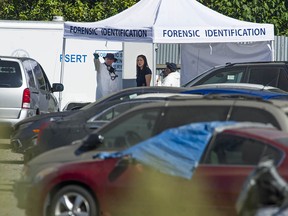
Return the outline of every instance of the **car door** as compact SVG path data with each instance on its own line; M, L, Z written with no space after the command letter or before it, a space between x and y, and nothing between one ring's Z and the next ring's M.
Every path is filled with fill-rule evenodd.
M37 61L30 59L32 60L29 60L35 76L39 92L39 107L40 113L44 113L56 111L58 110L58 105L55 97L52 93L50 84L46 76L44 71L41 66Z
M192 178L196 182L201 182L202 186L202 193L204 197L209 197L212 206L220 212L224 211L228 214L234 214L236 201L246 178L259 162L262 157L268 156L273 158L277 161L279 161L281 157L281 152L277 149L267 143L254 139L248 137L244 137L232 134L227 134L223 133L217 135L213 141L209 145L202 158L201 165L196 170Z
M110 174L107 180L106 189L107 203L109 203L111 215L149 215L153 216L164 215L176 215L178 216L191 215L191 211L197 213L191 207L193 200L191 196L187 196L190 184L190 180L182 178L164 174L151 168L135 162L125 162L119 163ZM206 210L194 215L210 215Z

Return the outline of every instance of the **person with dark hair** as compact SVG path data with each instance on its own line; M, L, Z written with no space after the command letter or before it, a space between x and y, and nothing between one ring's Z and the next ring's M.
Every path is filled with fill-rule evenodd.
M137 69L136 80L137 86L150 86L151 79L152 73L152 72L148 65L147 59L145 55L139 55L137 56L136 71Z
M175 63L171 63L167 62L166 64L166 68L162 71L161 76L163 77L162 80L162 81L158 78L157 82L156 80L156 85L159 86L165 86L180 87L180 74L177 70L177 65Z
M100 99L101 98L112 93L120 90L121 88L121 81L116 72L112 64L118 60L115 58L113 53L107 53L105 57L104 56L104 61L102 64L99 58L99 54L98 53L94 53L94 59L95 69L97 72L97 79L96 96L96 100Z

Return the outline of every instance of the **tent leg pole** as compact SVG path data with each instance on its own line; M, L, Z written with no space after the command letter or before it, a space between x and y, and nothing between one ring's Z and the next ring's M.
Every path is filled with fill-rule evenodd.
M157 46L154 42L153 45L153 66L152 81L152 86L155 86L156 76L157 66L156 62L157 52Z
M60 78L60 83L63 84L64 72L65 55L66 43L66 38L63 38L62 49L61 67ZM62 96L62 92L59 92L59 108L61 109Z
M271 47L272 51L272 61L276 60L275 59L274 50L274 41L271 41L271 45L272 49Z

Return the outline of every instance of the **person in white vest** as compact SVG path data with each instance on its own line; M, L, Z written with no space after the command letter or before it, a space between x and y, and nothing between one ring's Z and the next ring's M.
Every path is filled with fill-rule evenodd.
M100 62L100 58L98 53L94 53L94 59L95 69L97 72L97 79L96 96L96 100L97 100L112 93L119 91L121 88L121 81L117 74L116 73L115 68L113 68L112 64L118 60L115 58L113 53L107 53L105 57L104 58L104 62Z
M166 68L162 71L161 76L163 76L162 81L161 81L160 77L157 79L156 84L158 86L165 86L180 87L180 74L177 70L177 66L175 63L171 63L167 62L166 64Z

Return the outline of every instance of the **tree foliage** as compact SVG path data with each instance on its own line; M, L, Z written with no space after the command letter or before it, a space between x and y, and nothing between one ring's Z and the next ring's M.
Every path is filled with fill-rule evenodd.
M227 16L232 17L236 19L258 23L269 23L274 24L275 30L275 35L284 35L288 36L288 1L286 0L226 0L198 0L202 3L208 7L218 12Z
M32 20L45 21L52 20L53 16L63 16L67 21L86 22L92 22L104 19L114 15L130 7L140 0L59 0L32 0L28 1L24 0L0 0L0 19L7 20ZM288 1L278 0L197 0L206 6L218 12L233 18L246 21L261 23L272 23L275 27L275 35L288 35ZM173 14L173 16L181 16L181 14Z
M2 0L0 3L0 19L7 20L29 20L48 21L52 20L53 16L63 16L67 21L84 22L91 22L104 19L116 14L124 10L138 2L137 0L95 0L32 0L28 1L24 0Z

